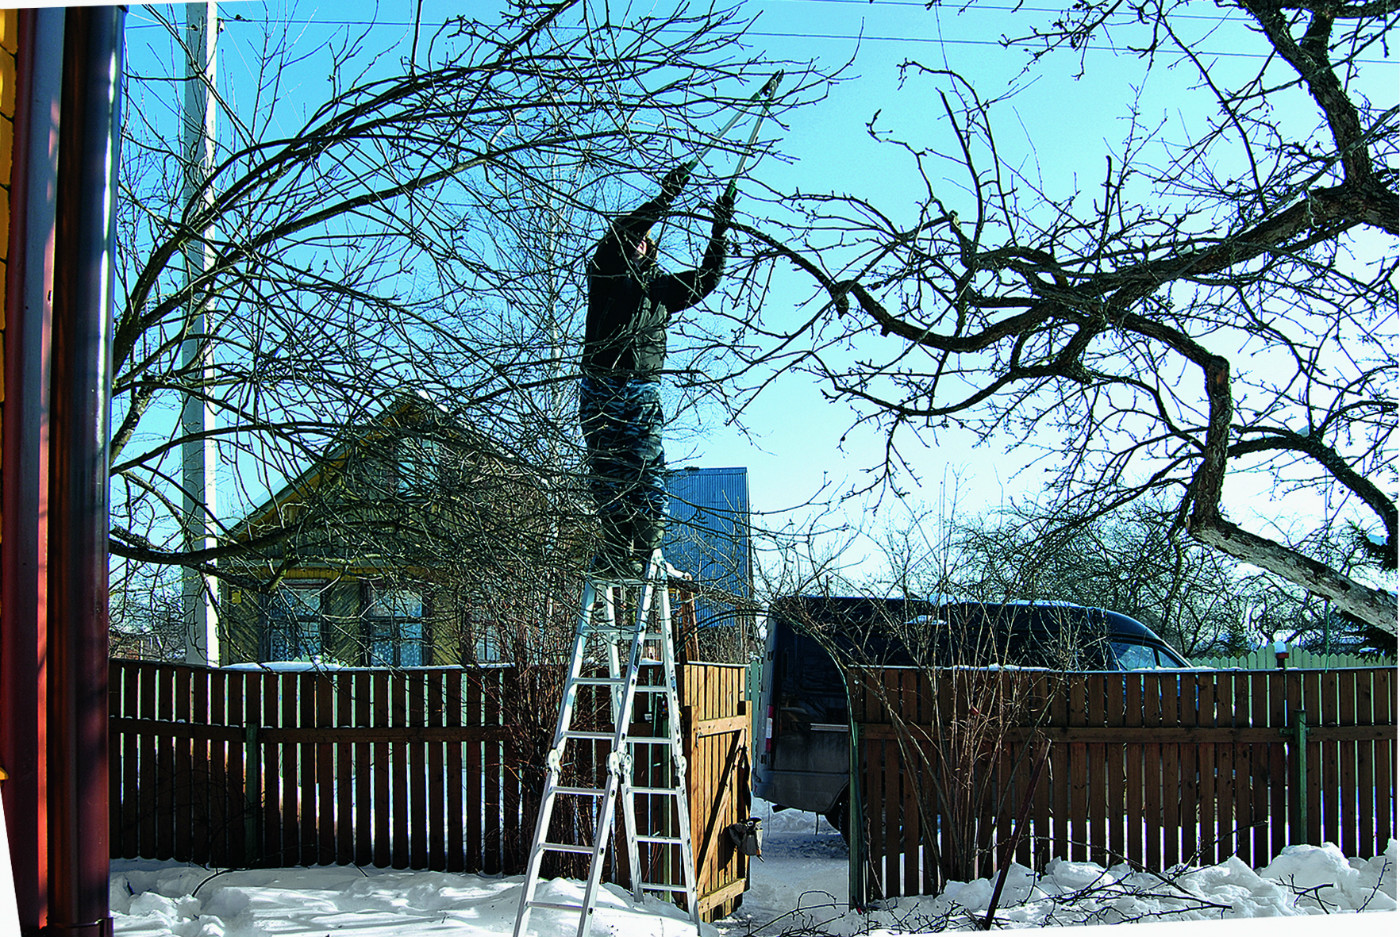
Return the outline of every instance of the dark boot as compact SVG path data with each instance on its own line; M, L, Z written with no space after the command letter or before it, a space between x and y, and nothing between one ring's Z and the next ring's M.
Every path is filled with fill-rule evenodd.
M593 574L602 578L613 579L634 579L639 577L633 558L633 519L620 514L606 513L599 515L600 535L599 547L590 567Z
M641 517L636 519L632 529L632 546L634 558L640 560L644 566L649 563L654 552L661 548L666 528L665 519L657 519Z
M595 576L612 580L636 580L647 575L647 562L637 559L638 553L636 540L637 524L636 518L623 514L609 514L598 514L599 527L602 535L591 568Z

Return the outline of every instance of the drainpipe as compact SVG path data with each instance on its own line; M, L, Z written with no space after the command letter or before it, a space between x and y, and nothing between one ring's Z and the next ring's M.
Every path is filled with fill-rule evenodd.
M50 573L50 676L49 717L51 886L48 923L41 933L101 937L114 932L108 903L109 841L107 688L108 684L107 608L108 448L110 413L110 329L114 280L114 215L124 8L94 6L66 10L54 281Z
M62 8L17 10L14 144L10 194L10 238L5 292L3 469L0 545L0 593L3 597L3 623L0 634L0 765L8 774L3 790L8 841L15 886L15 900L23 935L35 935L48 910L47 742L46 723L48 616L48 466L55 181L64 20Z

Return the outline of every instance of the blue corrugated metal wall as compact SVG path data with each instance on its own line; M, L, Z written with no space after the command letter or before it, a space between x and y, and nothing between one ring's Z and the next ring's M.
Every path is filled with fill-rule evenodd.
M749 499L746 467L710 468L689 467L671 473L668 482L670 497L669 521L664 550L668 561L680 570L691 573L697 581L749 598L752 593ZM733 607L701 599L697 601L697 619L701 626L735 624Z

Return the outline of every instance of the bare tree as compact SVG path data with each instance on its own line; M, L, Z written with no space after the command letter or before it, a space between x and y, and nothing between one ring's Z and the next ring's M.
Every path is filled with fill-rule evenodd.
M113 657L129 657L138 659L179 660L183 656L185 635L184 614L177 576L171 577L172 568L140 564L130 568L123 564L112 578L117 585L109 594L109 641Z
M1395 358L1384 323L1397 307L1393 239L1397 231L1395 88L1381 59L1398 3L1323 3L1310 0L1238 0L1218 5L1222 22L1204 29L1185 0L1106 0L1075 5L1006 44L1031 49L1031 70L1044 70L1063 52L1088 72L1087 47L1096 42L1135 57L1148 74L1184 69L1195 77L1177 120L1150 116L1139 96L1125 102L1127 133L1114 149L1095 158L1087 141L1059 135L1037 147L1076 145L1080 165L1099 180L1084 192L1046 180L1034 155L1015 154L998 133L1009 98L980 95L969 76L906 61L903 76L941 112L940 137L918 140L871 117L870 134L903 151L925 186L916 203L882 207L849 195L787 195L803 219L801 229L750 228L759 258L794 264L818 284L810 319L797 329L751 314L746 334L754 391L769 380L763 364L805 369L887 433L886 473L901 470L911 438L960 426L989 439L1005 431L1049 466L1064 512L1088 519L1157 492L1177 503L1175 523L1198 541L1329 599L1339 610L1394 633L1396 595L1371 583L1390 580L1396 567ZM1249 530L1225 517L1227 481L1252 479L1297 510L1308 506L1311 527L1295 535L1286 516L1270 531ZM1309 546L1341 533L1353 524L1369 566L1334 561ZM1207 51L1221 42L1254 55L1225 67Z
M1013 595L1024 599L1062 601L1114 610L1143 622L1188 656L1204 653L1228 635L1244 628L1268 583L1237 575L1232 560L1200 544L1170 536L1170 508L1144 499L1110 516L1079 518L1017 506L963 524L954 535L950 551L957 556L956 592L972 597Z
M187 202L180 191L186 160L174 145L185 38L170 12L149 7L152 26L132 34L119 229L121 279L114 344L113 555L129 560L186 566L219 576L221 560L253 557L298 534L296 525L266 529L258 538L236 537L226 524L343 441L346 428L365 423L399 395L420 393L492 443L492 453L561 492L580 461L572 441L573 317L585 252L609 212L651 193L657 177L706 143L717 143L717 167L737 146L708 136L774 66L744 51L745 21L734 7L668 5L610 21L579 0L518 0L493 23L458 17L444 24L415 23L402 45L378 55L369 30L340 29L325 39L291 43L291 15L241 5L225 29L225 44L242 35L237 59L248 72L220 71L218 154L202 197ZM231 487L212 522L220 534L212 548L184 546L179 452L189 437L175 417L186 394L207 402L218 414L213 436ZM208 271L185 283L181 252L201 241L214 258ZM815 74L774 106L778 113L820 93ZM323 102L285 92L310 74L326 82ZM180 346L191 338L201 343L208 371L181 362ZM210 310L207 334L191 334L193 308ZM562 494L531 503L556 515L570 501ZM330 508L298 523L334 524ZM705 206L687 203L685 211L704 217Z

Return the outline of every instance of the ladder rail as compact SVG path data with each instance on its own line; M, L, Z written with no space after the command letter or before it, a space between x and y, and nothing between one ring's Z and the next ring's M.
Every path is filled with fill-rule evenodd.
M592 579L587 579L584 584L579 615L577 620L569 668L566 674L564 692L556 722L556 727L546 767L546 780L539 807L532 849L528 857L520 908L517 918L516 934L523 931L537 887L539 872L545 850L537 847L547 841L548 828L559 786L559 776L562 769L562 749L572 718L572 713L585 654L592 606L596 599L596 587Z
M684 878L689 911L698 934L701 922L698 901L698 884L693 849L693 841L689 810L689 791L686 783L687 767L681 734L682 726L678 687L678 676L676 667L669 590L663 587L659 598L661 619L665 623L662 629L662 643L663 677L667 690L668 728L671 741L672 769L677 780L676 813L679 830L682 872Z

